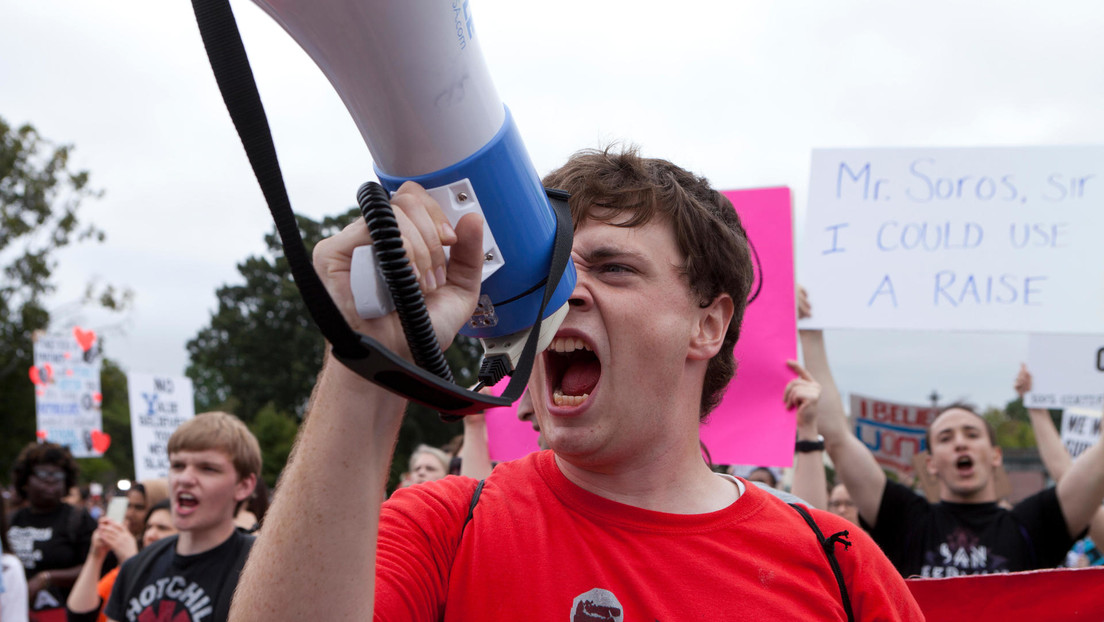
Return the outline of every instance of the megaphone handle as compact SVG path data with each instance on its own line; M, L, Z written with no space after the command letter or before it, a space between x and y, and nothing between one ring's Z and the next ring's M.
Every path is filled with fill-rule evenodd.
M453 382L453 375L443 354L426 307L423 295L402 243L400 230L392 209L387 191L377 182L367 182L361 186L357 193L358 204L373 240L376 256L399 317L409 347L417 365L448 382Z

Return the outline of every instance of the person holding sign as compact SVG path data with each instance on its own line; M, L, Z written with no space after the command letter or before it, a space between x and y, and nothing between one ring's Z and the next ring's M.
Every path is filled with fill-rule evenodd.
M1069 470L1073 462L1051 418L1048 409L1030 408L1028 412L1041 458L1051 478L1059 483ZM1104 506L1094 513L1089 527L1088 536L1093 544L1104 543ZM1014 388L1021 399L1032 390L1032 375L1023 363L1014 383Z
M533 617L620 620L731 619L738 608L762 619L848 619L840 586L845 585L856 619L919 619L923 617L904 584L869 537L853 532L846 547L838 543L848 525L826 512L810 511L842 568L838 581L825 555L825 547L799 512L752 484L713 473L701 458L698 422L716 403L735 370L732 354L753 277L745 233L731 204L704 180L662 160L606 151L579 153L543 183L570 192L575 231L572 255L579 273L567 315L550 348L539 356L529 387L542 435L552 449L498 465L484 482L453 476L398 491L380 507L385 479L405 406L402 399L361 378L331 358L324 367L270 516L274 538L259 538L235 597L232 620L298 620L316 617L322 602L328 619L511 620ZM482 260L480 219L469 214L450 228L435 201L419 186L407 182L391 199L442 346L447 346L476 307ZM372 242L363 221L316 245L314 265L341 309L353 309L348 276L353 248ZM396 315L367 321L348 313L349 324L398 352L408 352ZM442 246L452 246L447 270ZM427 284L424 274L448 274Z
M996 573L1058 567L1072 544L1085 530L1104 497L1104 447L1099 442L1078 460L1056 487L1043 490L1007 510L997 505L994 472L1003 459L989 423L967 406L955 405L942 410L928 427L926 469L939 483L940 502L932 504L906 487L888 479L865 444L850 431L841 400L820 399L817 424L840 481L848 488L864 526L903 576L939 577ZM802 330L801 339L807 367L823 386L832 383L822 331Z

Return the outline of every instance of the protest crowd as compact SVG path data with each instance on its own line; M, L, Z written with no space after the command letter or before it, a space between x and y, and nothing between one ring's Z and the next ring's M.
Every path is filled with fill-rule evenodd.
M848 416L830 368L824 332L800 329L802 362L788 361L793 377L779 398L794 415L794 467L712 464L698 432L734 376L747 370L733 356L753 282L754 265L746 231L731 203L705 180L665 160L644 158L631 149L579 152L542 182L569 192L575 232L572 256L579 277L563 324L538 360L516 416L540 432L539 450L515 461L491 462L486 415L464 417L464 434L444 449L422 445L413 452L396 491L385 487L405 403L329 357L320 372L296 445L269 503L257 440L235 415L203 412L177 427L167 444L168 478L136 482L128 492L125 516L108 516L111 499L79 489L79 465L64 447L48 442L30 442L15 463L2 517L3 566L0 620L267 620L288 619L472 620L527 619L616 620L728 619L919 620L926 614L911 588L913 581L1104 565L1095 544L1104 537L1104 447L1098 442L1071 459L1047 410L1029 410L1040 457L1053 484L1017 500L998 496L1002 452L990 423L967 403L943 406L928 425L914 481L887 474ZM446 347L475 307L479 287L481 222L470 215L451 227L424 188L407 183L391 199L442 347ZM353 248L372 242L363 222L357 222L314 248L315 267L340 309L352 308L347 276ZM395 316L370 321L349 313L348 324L399 353L406 350ZM1010 395L1031 391L1031 369L1009 364ZM809 296L798 289L797 317L814 316Z

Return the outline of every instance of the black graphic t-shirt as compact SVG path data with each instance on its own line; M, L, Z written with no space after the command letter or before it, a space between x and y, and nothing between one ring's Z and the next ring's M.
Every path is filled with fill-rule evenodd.
M998 573L1058 567L1074 541L1070 536L1054 488L1048 488L1022 501L1009 512L994 503L966 504L943 502L933 504L902 485L887 480L877 520L877 526L872 531L863 520L863 525L903 576L940 577Z
M139 622L150 620L178 622L224 622L230 599L236 587L241 568L251 548L254 537L237 531L226 541L213 549L196 555L185 556L175 553L177 535L157 542L123 564L104 612L107 618L118 621ZM134 576L140 572L145 576Z
M97 527L96 521L84 510L62 503L52 511L44 513L35 513L29 508L23 508L14 513L7 535L14 554L18 556L23 564L28 580L41 571L71 568L83 564L90 546L92 533ZM63 606L70 590L53 586L37 595L32 603L32 610Z

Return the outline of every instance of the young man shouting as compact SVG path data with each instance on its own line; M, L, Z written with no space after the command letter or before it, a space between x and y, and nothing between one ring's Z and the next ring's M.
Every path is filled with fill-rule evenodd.
M220 622L226 619L238 577L255 538L236 529L234 519L237 508L252 495L261 467L261 453L257 440L238 418L226 413L211 412L199 415L184 423L171 435L167 448L170 460L169 485L173 522L180 534L155 542L122 566L104 613L109 620L130 622L156 620Z
M987 420L965 405L950 406L939 413L926 430L926 469L939 483L939 502L933 504L901 484L889 480L866 445L852 433L830 371L822 330L801 330L802 347L810 373L825 387L825 399L818 401L818 430L825 437L826 449L835 466L838 481L845 485L864 525L903 576L941 577L1012 572L1060 566L1075 540L1083 533L1104 499L1104 445L1098 442L1075 461L1058 485L1043 490L1017 503L1011 510L999 507L994 476L1004 457Z
M701 179L665 161L640 158L636 153L584 152L544 179L545 185L570 191L575 234L572 255L579 275L566 318L549 349L540 356L529 384L540 432L551 449L497 467L486 481L470 522L465 521L478 482L456 476L398 492L381 507L387 470L404 409L403 401L331 361L325 366L270 518L276 538L259 541L234 606L234 619L307 619L460 620L568 619L601 620L848 619L839 584L843 582L857 619L909 619L921 616L903 583L871 540L853 528L847 547L837 542L849 525L826 513L813 513L824 535L841 534L829 544L843 569L838 583L817 537L798 512L757 487L712 473L700 455L699 422L718 402L735 369L733 352L753 276L745 234L730 203ZM408 254L416 265L439 339L446 347L476 306L482 260L480 219L468 216L453 230L423 188L407 183L393 197ZM354 248L371 242L362 222L315 247L315 265L340 307L352 310L348 263ZM346 313L354 328L403 353L407 350L396 316L365 321ZM453 247L447 268L441 246Z

